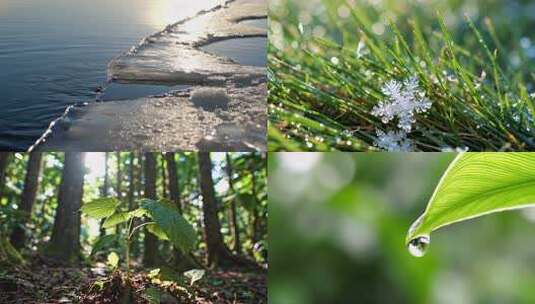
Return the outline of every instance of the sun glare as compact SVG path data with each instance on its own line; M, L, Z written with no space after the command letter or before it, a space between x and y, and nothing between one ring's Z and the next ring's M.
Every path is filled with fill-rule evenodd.
M148 13L148 18L151 24L159 29L163 28L167 25L175 23L178 21L195 14L201 10L213 7L222 2L221 0L209 0L189 1L183 0L179 1L175 0L161 0L151 3L151 7Z
M100 152L90 152L86 154L85 161L85 165L88 171L87 170L86 180L91 183L95 181L104 176L105 172L105 154Z

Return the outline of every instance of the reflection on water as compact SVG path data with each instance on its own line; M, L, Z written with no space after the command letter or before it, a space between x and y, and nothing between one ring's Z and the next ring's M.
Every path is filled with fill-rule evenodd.
M99 95L98 100L102 101L119 100L133 99L150 96L156 96L163 95L171 91L182 90L190 86L186 85L181 85L171 86L163 85L141 84L132 84L110 83L102 94Z
M261 19L257 19L245 20L240 22L241 24L245 24L250 26L259 27L257 28L267 29L268 24L267 19L268 18L259 18Z
M112 1L102 0L87 1L77 0L0 0L0 90L2 94L0 100L0 150L11 149L26 149L43 131L51 120L59 116L67 106L76 102L93 100L96 96L94 90L106 80L106 67L109 60L128 49L144 37L163 28L167 24L175 22L199 11L219 4L222 0L202 0L198 1L176 0L116 0Z

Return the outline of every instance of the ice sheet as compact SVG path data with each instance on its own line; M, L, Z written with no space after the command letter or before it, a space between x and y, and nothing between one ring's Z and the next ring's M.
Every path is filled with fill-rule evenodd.
M246 83L259 78L264 78L266 74L266 68L240 65L231 60L202 51L200 47L215 42L232 38L255 37L267 37L267 30L240 21L251 19L267 17L267 6L265 0L233 0L208 11L204 11L193 17L169 26L164 30L144 39L139 45L133 48L128 52L116 58L109 64L108 73L109 78L121 82L138 82L142 83L151 82L181 84L220 84L226 82L235 82Z
M166 96L141 98L133 100L124 100L100 103L94 103L72 107L66 114L52 125L48 133L34 149L42 151L107 151L130 150L159 151L189 150L226 151L266 150L266 128L267 114L264 101L257 97L267 94L266 83L261 83L254 86L226 88L230 101L225 108L206 108L196 104L190 100L190 93L200 88L196 87L171 93Z

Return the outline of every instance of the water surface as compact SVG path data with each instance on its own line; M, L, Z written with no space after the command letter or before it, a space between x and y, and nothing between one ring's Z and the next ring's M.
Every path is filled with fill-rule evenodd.
M251 38L234 38L211 43L200 48L205 51L219 56L228 58L241 65L260 66L267 66L267 38L263 37L255 37Z
M95 89L105 83L107 63L114 57L127 50L142 38L162 29L168 24L172 23L218 4L222 0L199 0L195 1L183 0L95 0L91 1L73 0L0 0L0 150L25 150L37 139L46 128L49 122L61 115L67 106L76 102L93 101L95 97Z

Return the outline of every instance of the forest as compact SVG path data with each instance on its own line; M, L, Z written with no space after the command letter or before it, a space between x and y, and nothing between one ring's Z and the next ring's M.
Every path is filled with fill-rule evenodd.
M267 271L268 267L267 224L267 156L263 153L186 153L119 152L99 153L74 152L56 153L13 153L1 152L0 157L0 303L267 303Z

